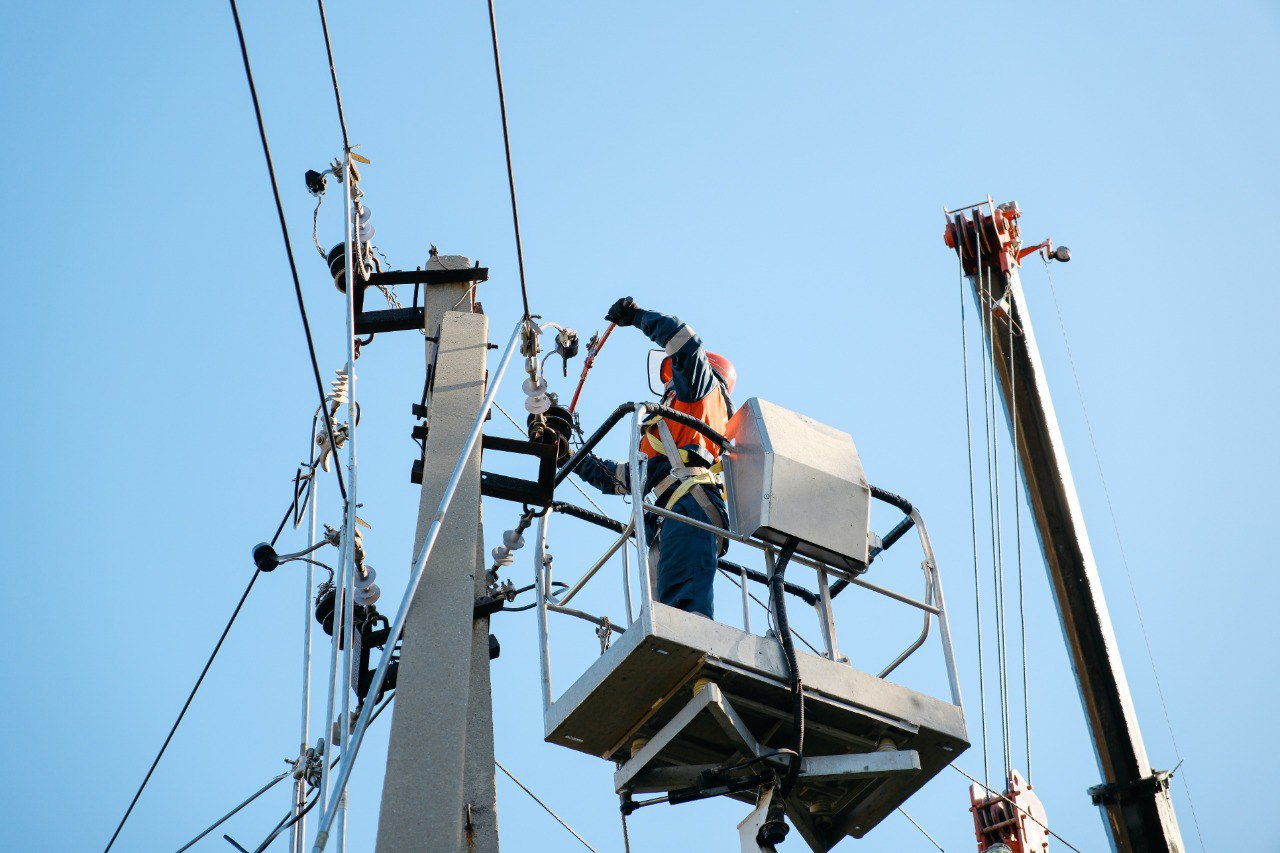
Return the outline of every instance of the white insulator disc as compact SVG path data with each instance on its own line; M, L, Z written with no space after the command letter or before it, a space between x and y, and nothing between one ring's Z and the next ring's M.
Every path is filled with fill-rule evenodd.
M365 572L363 576L357 574L356 581L356 587L366 587L373 584L377 576L376 570L370 565L366 564L364 567Z
M525 407L528 412L536 414L542 414L549 410L551 403L549 397L545 396L528 397L525 402Z
M508 549L504 546L496 546L491 552L492 557L495 562L499 562L509 556Z
M503 535L504 544L509 550L513 551L518 550L523 547L525 543L525 539L514 530L506 530Z
M367 606L375 604L380 598L381 594L379 586L374 584L366 588L357 590L354 596L355 601L362 606Z
M540 395L546 392L548 384L545 378L539 377L536 382L530 378L526 378L522 384L522 390L528 395L533 396Z

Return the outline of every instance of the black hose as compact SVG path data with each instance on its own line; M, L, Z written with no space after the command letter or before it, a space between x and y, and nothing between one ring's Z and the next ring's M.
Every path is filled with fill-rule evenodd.
M666 406L633 402L619 405L599 428L588 437L570 459L566 461L557 474L553 484L558 485L581 464L600 441L626 414L634 412L639 406L644 405L649 413L688 426L719 445L722 449L731 445L729 439L700 420L688 414Z
M568 503L556 501L552 503L551 507L554 511L580 519L615 532L620 533L626 530L627 525L607 516Z
M614 411L591 436L586 439L580 447L561 468L555 477L554 485L558 485L573 472L603 438L625 415L634 411L639 404L634 402L620 404Z
M915 526L915 521L913 517L909 515L903 519L887 534L882 539L880 550L882 552L888 549Z
M744 575L750 580L769 587L770 580L767 574L740 565L720 558L718 564L720 568L736 575ZM820 596L816 593L803 587L790 582L784 582L785 591L799 598L809 605L814 607L820 600Z
M913 517L914 507L909 501L896 494L872 485L870 490L873 497L898 508L905 514L904 518L882 538L879 551L872 555L872 559L890 548L915 526L915 521ZM830 587L830 596L834 598L850 585L849 581L840 578Z
M910 516L914 510L912 504L904 498L873 485L869 487L873 497L883 502L888 503L902 510L904 514Z
M776 619L778 636L788 668L793 700L794 749L797 759L790 764L779 786L779 793L784 798L789 795L798 778L802 762L805 727L805 703L797 656L789 625L786 608L784 573L799 543L797 537L788 537L780 552L770 577L770 592Z

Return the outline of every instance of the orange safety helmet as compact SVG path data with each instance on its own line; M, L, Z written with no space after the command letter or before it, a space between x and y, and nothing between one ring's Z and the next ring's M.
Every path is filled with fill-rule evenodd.
M737 375L736 369L731 361L722 355L712 352L707 352L707 358L713 371L723 383L727 392L731 395L736 387ZM659 372L660 383L664 387L672 380L671 356L665 356L662 361Z

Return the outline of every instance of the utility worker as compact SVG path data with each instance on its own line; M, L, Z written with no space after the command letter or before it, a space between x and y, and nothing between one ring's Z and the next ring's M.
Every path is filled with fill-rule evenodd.
M723 435L733 411L730 395L736 384L736 368L724 357L706 350L696 332L677 317L639 308L631 297L625 297L613 303L605 318L619 326L635 326L666 351L660 370L662 405L685 412ZM678 422L655 416L646 423L639 449L646 457L644 492L653 492L655 504L696 521L728 528L716 443L692 428ZM728 543L711 532L672 519L645 516L646 535L650 546L650 566L657 564L656 595L663 604L713 617L713 583L719 559ZM578 467L579 475L607 494L630 495L630 465L598 458L593 454Z

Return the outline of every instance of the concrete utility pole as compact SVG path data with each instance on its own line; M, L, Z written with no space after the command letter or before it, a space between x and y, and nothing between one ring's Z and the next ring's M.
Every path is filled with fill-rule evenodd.
M1023 480L1036 523L1081 698L1090 727L1103 783L1088 790L1095 804L1102 808L1113 848L1122 853L1180 853L1185 850L1168 789L1171 774L1151 768L1132 699L1043 366L1020 283L1018 254L1020 249L1016 204L977 207L971 220L962 213L951 218L947 244L959 249L964 269L975 292L993 350L1006 415L1015 424Z
M475 598L486 590L480 488L480 445L475 446L406 619L377 838L378 853L405 851L498 851L487 617L473 618ZM428 402L428 424L415 552L421 547L445 487L483 402L486 381L487 317L474 311L471 285L463 281L426 287L424 329L439 342L427 344L427 362L433 376ZM426 269L466 269L470 261L461 256L436 256Z

